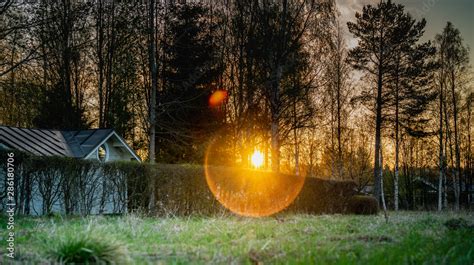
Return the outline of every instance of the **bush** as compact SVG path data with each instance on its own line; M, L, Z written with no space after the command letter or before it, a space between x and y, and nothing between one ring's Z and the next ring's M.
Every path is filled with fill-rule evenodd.
M357 214L369 215L378 213L379 209L377 200L373 197L371 196L359 195L355 195L349 199L348 208L348 213Z
M288 211L298 213L318 214L325 213L342 213L346 211L348 200L350 198L354 195L356 184L351 181L342 181L326 180L315 178L306 178L304 185L300 193L294 202L289 208Z

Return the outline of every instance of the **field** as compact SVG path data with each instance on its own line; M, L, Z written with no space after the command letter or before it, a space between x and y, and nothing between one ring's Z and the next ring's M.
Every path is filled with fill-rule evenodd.
M284 215L276 217L253 219L234 216L210 217L178 217L158 218L140 217L136 215L118 216L71 217L64 219L60 216L36 218L26 217L16 219L16 259L19 264L28 263L48 263L73 256L79 257L90 254L93 258L114 263L149 264L189 264L257 264L261 263L312 264L474 264L474 213L461 213L391 212L388 224L382 216L324 215L313 216L307 215ZM1 222L2 257L5 252L6 225L4 215Z

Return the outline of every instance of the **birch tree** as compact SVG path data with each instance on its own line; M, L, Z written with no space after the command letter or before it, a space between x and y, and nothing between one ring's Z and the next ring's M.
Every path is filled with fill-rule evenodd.
M460 210L460 180L461 162L460 139L458 120L459 106L458 97L460 88L459 85L461 76L466 70L469 62L468 51L464 44L459 30L455 28L451 22L448 22L442 33L437 35L436 39L439 49L439 56L441 71L446 82L441 82L447 86L444 88L446 92L443 96L448 97L448 90L452 106L454 138L454 158L452 160L454 165L453 170L453 188L455 197L454 210ZM451 129L447 117L445 117L445 121L447 133L449 133ZM448 105L445 105L444 111L446 116L448 112L447 111ZM440 137L442 136L440 132Z
M344 41L343 30L339 23L339 19L336 19L332 34L330 41L329 55L327 59L327 64L325 72L325 77L327 80L327 89L326 93L328 98L330 114L331 152L331 158L333 166L330 167L336 169L331 173L339 179L343 179L345 174L344 169L344 150L345 132L348 115L348 107L351 89L350 80L350 66L347 62L347 48Z

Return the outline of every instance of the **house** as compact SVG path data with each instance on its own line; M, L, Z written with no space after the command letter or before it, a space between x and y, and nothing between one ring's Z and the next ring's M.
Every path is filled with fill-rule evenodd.
M29 188L20 188L16 193L23 202L19 204L19 212L23 214L41 215L52 212L80 214L115 213L122 213L127 211L127 187L126 180L117 176L107 178L103 173L101 164L97 164L97 170L86 173L82 170L73 174L74 184L66 188L64 179L54 171L48 175L40 174L35 176L33 181L24 181L30 178L19 169L15 169L15 179L18 185L29 183ZM49 156L68 157L83 160L97 160L101 162L116 161L141 161L134 151L127 144L113 129L66 130L31 129L0 126L0 150L17 150L37 156ZM0 198L5 199L5 182L1 180L6 177L6 172L0 167ZM76 190L75 195L66 196L65 190L69 191ZM0 204L5 205L1 200Z
M131 161L129 160L141 161L134 151L127 144L113 129L66 130L31 129L0 126L0 150L17 150L33 154L39 156L54 156L71 157L81 159L96 159L103 162L122 160Z

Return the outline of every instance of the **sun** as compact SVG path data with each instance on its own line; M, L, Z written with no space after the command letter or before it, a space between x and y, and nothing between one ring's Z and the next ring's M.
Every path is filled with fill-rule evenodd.
M252 165L256 168L260 168L263 164L264 160L264 156L263 155L260 151L256 150L255 150L251 157L251 161Z

